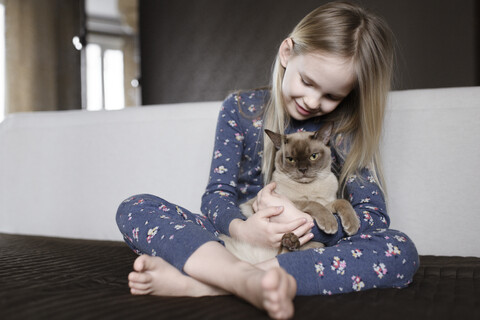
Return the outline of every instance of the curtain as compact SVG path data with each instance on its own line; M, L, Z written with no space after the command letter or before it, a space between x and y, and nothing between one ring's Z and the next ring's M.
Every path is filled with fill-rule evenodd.
M72 43L72 38L80 34L83 11L83 0L4 0L5 8L6 30L6 113L31 111L81 109L81 52L76 50Z
M131 81L140 77L139 73L140 57L138 50L138 0L118 0L118 8L121 15L123 24L129 27L132 31L132 36L124 38L125 43L123 48L124 58L124 77L125 99L125 106L136 106L141 105L140 88L132 86Z

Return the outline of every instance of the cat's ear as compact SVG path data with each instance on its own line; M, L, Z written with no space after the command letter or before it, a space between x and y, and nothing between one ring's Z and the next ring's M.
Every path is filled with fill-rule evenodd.
M330 123L326 123L317 131L316 131L312 137L312 139L319 140L320 140L326 145L328 145L330 141L332 135L333 129L333 122L328 122Z
M282 135L271 131L267 129L265 129L265 132L269 137L273 143L276 149L278 150L281 148L282 142Z

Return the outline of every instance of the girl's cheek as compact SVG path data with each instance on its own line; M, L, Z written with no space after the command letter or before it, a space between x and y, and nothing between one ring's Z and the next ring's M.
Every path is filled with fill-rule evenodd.
M290 95L295 96L304 96L306 94L302 88L302 87L296 84L294 84L290 83L290 87L286 89L290 92Z
M324 108L323 112L325 113L329 113L335 110L339 103L327 103Z
M289 89L290 89L288 84L285 78L284 78L282 82L282 91L284 96L288 96L290 91Z

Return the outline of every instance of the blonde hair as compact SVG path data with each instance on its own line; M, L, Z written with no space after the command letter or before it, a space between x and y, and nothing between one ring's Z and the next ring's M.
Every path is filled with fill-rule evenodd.
M367 167L383 188L383 178L380 160L379 145L381 136L386 102L391 83L394 55L392 33L383 20L354 4L343 2L332 2L316 9L303 18L289 36L294 43L293 54L298 55L316 52L338 56L348 59L353 59L356 81L352 91L333 112L322 117L326 120L334 122L336 141L343 140L344 144L332 144L343 158L344 164L340 173L340 183L344 187L346 179L357 173L363 168ZM277 132L284 132L290 120L285 105L281 89L285 71L278 54L272 71L272 91L270 100L265 109L264 120L264 128ZM269 139L264 136L264 153L262 166L265 184L270 182L274 164L275 148ZM348 146L348 150L339 146Z

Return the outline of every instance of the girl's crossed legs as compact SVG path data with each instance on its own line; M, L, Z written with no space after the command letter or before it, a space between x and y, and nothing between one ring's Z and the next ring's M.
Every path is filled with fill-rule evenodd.
M266 310L274 318L286 318L293 315L293 306L292 301L295 294L304 295L327 294L365 290L371 288L404 287L410 282L418 267L418 254L412 241L404 234L398 231L382 229L342 239L336 246L284 254L255 266L239 260L228 252L217 237L218 233L206 217L194 214L157 197L148 195L141 195L126 200L120 207L117 214L117 223L127 243L138 253L147 253L135 261L134 270L129 277L132 294L150 294L176 296L190 296L219 295L232 293L241 297L258 307ZM156 257L157 252L161 253L162 258Z
M136 259L133 272L129 276L129 284L132 294L151 294L165 296L196 296L234 294L248 301L257 307L266 310L272 318L290 318L293 314L293 299L296 293L296 281L280 267L275 259L260 266L254 266L238 259L225 249L216 236L218 233L205 216L193 214L186 210L154 196L148 195L140 195L129 198L121 204L117 213L117 223L128 245L138 253L148 253ZM157 252L162 254L162 258L156 256Z

